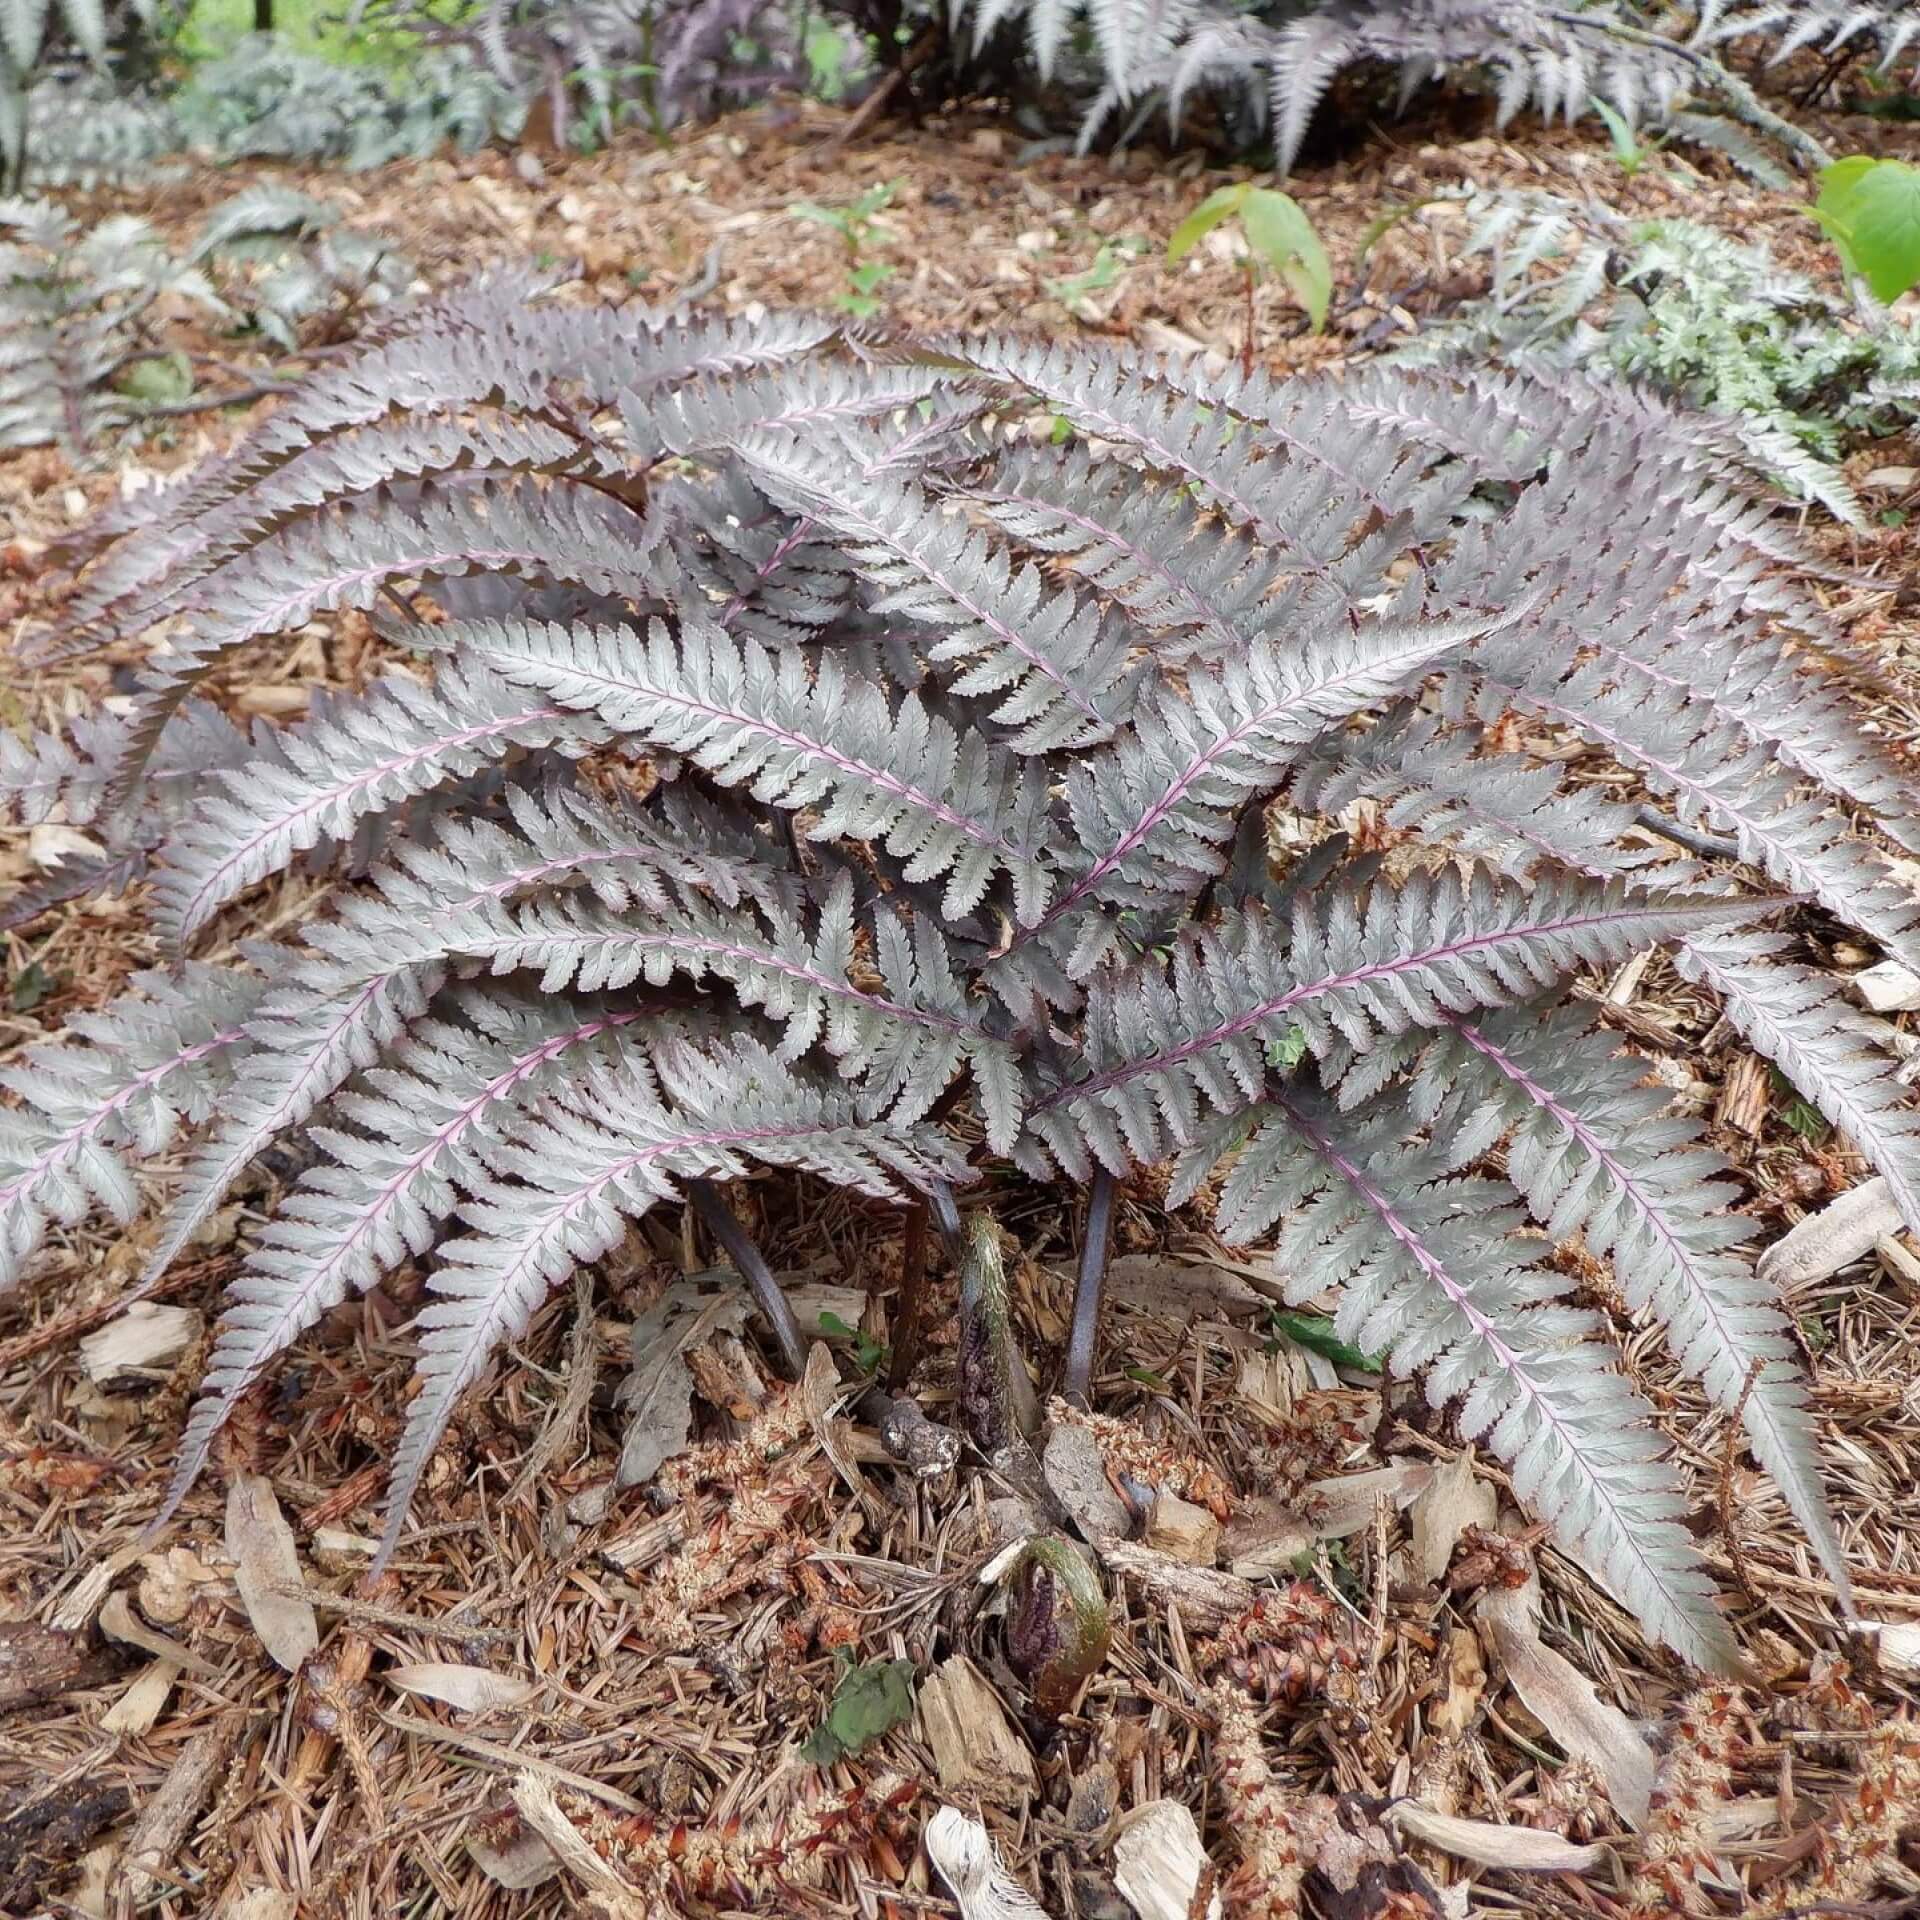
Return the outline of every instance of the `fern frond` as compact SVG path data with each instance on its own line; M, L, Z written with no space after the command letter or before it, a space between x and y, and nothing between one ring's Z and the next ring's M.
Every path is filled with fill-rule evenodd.
M380 487L433 480L444 486L474 485L518 475L618 480L627 468L588 438L545 420L471 410L458 419L404 416L304 448L244 492L199 514L167 542L127 542L91 572L69 613L63 655L100 645L155 624L183 605L211 570L307 515L373 495Z
M1295 808L1335 819L1362 798L1380 805L1387 828L1443 842L1472 858L1489 861L1516 878L1527 878L1546 862L1601 879L1634 877L1672 889L1692 883L1693 869L1645 846L1622 845L1636 833L1637 808L1605 799L1592 785L1569 783L1557 767L1532 765L1522 755L1490 751L1484 728L1452 726L1403 702L1360 733L1326 739L1300 763L1288 790Z
M1442 658L1459 652L1489 629L1489 620L1425 621L1403 611L1351 629L1343 618L1288 632L1283 644L1261 639L1244 661L1225 661L1216 675L1188 674L1184 695L1144 701L1125 737L1081 759L1067 774L1066 801L1087 862L1047 918L1055 921L1091 895L1132 902L1188 892L1222 867L1217 849L1231 838L1235 814L1251 795L1278 787L1301 751L1339 721L1399 691ZM1089 971L1101 948L1082 946L1069 968L1078 977Z
M1338 1041L1362 1052L1377 1038L1535 997L1582 967L1616 964L1640 947L1750 920L1766 905L1692 898L1651 899L1567 878L1546 875L1529 890L1481 872L1464 882L1452 873L1413 876L1402 887L1329 885L1294 903L1284 927L1251 910L1214 930L1183 933L1169 968L1149 963L1096 982L1087 1002L1083 1055L1087 1072L1032 1103L1028 1127L1063 1166L1078 1171L1092 1158L1115 1172L1164 1158L1168 1147L1194 1138L1207 1111L1230 1113L1263 1098L1269 1077L1267 1049L1302 1032L1310 1052L1322 1052Z
M1014 886L1019 916L1032 921L1045 907L1048 874L1039 860L1047 793L1039 771L973 733L964 738L910 694L895 711L880 688L846 674L833 654L772 653L699 620L686 619L676 641L657 620L646 636L602 629L520 623L439 629L436 641L472 651L508 680L573 710L590 712L620 734L685 755L726 786L748 786L756 800L812 815L804 831L813 840L860 839L883 845L916 881L945 880L947 913L969 913L1003 871Z
M262 1000L245 1027L249 1050L220 1105L217 1125L189 1161L157 1247L145 1269L142 1286L156 1283L258 1154L305 1121L356 1072L372 1066L419 1017L440 981L434 970L416 967L387 974L338 999L318 1002L298 987L279 986Z
M458 1189L478 1185L482 1176L476 1143L499 1133L505 1116L604 1052L604 1038L643 1017L635 1011L598 1011L560 1001L529 1009L469 992L461 1001L464 1024L426 1020L406 1035L388 1063L367 1076L367 1091L339 1096L334 1111L354 1130L315 1128L314 1140L331 1158L303 1174L230 1287L201 1397L187 1423L175 1472L157 1526L178 1506L201 1472L214 1437L264 1368L352 1292L366 1292L394 1266L425 1254L456 1205Z
M1296 1302L1333 1288L1337 1337L1386 1358L1397 1373L1423 1371L1435 1407L1458 1401L1457 1423L1463 1438L1482 1439L1510 1465L1516 1495L1553 1524L1562 1546L1668 1643L1708 1670L1731 1671L1736 1656L1708 1574L1684 1525L1685 1504L1642 1399L1608 1361L1597 1316L1560 1303L1570 1284L1544 1264L1542 1243L1523 1239L1524 1218L1505 1183L1459 1177L1457 1159L1435 1145L1408 1142L1404 1109L1392 1095L1350 1114L1304 1090L1274 1097L1235 1160L1220 1199L1220 1229L1229 1239L1251 1238L1285 1219L1272 1260ZM1176 1177L1175 1196L1186 1199L1220 1155L1211 1141L1187 1157Z
M591 489L513 483L458 494L423 488L416 503L385 496L355 512L328 512L273 537L207 576L197 597L203 607L186 635L142 676L128 755L115 773L120 785L136 777L154 741L185 693L218 659L248 641L283 633L325 610L368 607L393 582L480 571L570 582L603 594L645 593L649 579L644 558L653 534L643 516Z
M1004 697L993 716L1016 731L1011 743L1017 752L1036 754L1102 737L1127 713L1136 675L1129 671L1127 633L1091 600L1065 587L1048 588L1038 568L1012 561L975 529L938 511L919 487L833 450L784 439L755 439L738 449L762 487L778 500L856 543L851 557L863 573L885 590L874 611L905 616L942 631L928 652L936 663L968 658L973 663L952 684L956 694Z
M251 974L194 964L177 978L158 971L134 975L133 991L102 1012L74 1016L60 1040L36 1046L19 1062L0 1070L0 1083L20 1104L0 1112L0 1293L12 1288L51 1224L75 1225L97 1204L124 1227L139 1210L135 1183L123 1157L151 1155L165 1149L180 1123L204 1120L248 1043L247 1022L264 986Z
M362 819L505 757L514 749L557 748L576 755L605 736L569 708L528 693L477 664L451 664L430 688L404 675L389 675L358 700L333 707L323 719L278 734L275 755L206 782L210 791L164 849L166 868L155 895L158 924L165 935L183 946L221 907L322 840L345 840Z
M1724 1160L1700 1147L1701 1124L1669 1113L1672 1099L1580 1011L1565 1009L1500 1013L1456 1023L1421 1063L1420 1085L1447 1088L1447 1106L1462 1117L1485 1101L1510 1128L1505 1173L1555 1241L1580 1232L1591 1253L1612 1263L1631 1311L1660 1321L1676 1360L1725 1412L1741 1411L1757 1457L1771 1471L1847 1605L1851 1591L1843 1552L1823 1493L1817 1438L1787 1319L1741 1249L1755 1236L1753 1222L1727 1210L1735 1197ZM1485 1071L1464 1073L1465 1053L1476 1058Z
M979 1025L950 966L897 952L883 990L856 981L858 924L851 881L844 874L826 890L812 928L774 903L729 911L686 896L673 913L638 921L563 897L535 900L517 911L477 910L452 927L446 946L463 957L487 961L496 974L538 970L541 991L613 992L639 981L661 988L678 974L698 982L716 978L728 984L743 1005L759 1009L786 1029L781 1057L798 1060L816 1042L848 1074L877 1072L890 1086L911 1087L928 1107L960 1063L980 1058L1004 1085L1008 1048Z
M608 1252L633 1218L678 1197L685 1179L740 1178L754 1162L806 1171L873 1197L898 1200L903 1190L965 1177L965 1167L938 1133L877 1120L849 1096L813 1086L767 1050L743 1040L705 1055L690 1047L664 1046L650 1064L636 1053L549 1097L539 1112L481 1150L490 1177L461 1211L473 1233L447 1248L446 1261L429 1283L437 1298L421 1315L420 1388L395 1457L379 1565L395 1548L415 1486L462 1393L498 1347L523 1331L542 1300L574 1267Z
M1775 1063L1793 1086L1858 1147L1881 1174L1911 1229L1920 1234L1920 1114L1897 1075L1898 1061L1885 1045L1886 1026L1852 1007L1833 978L1777 958L1787 942L1782 936L1752 935L1692 939L1674 955L1677 967L1688 977L1719 995L1727 1019L1757 1051Z

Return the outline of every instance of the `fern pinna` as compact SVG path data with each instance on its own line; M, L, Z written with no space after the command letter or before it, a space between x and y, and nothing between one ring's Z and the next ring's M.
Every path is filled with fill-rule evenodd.
M1792 953L1782 914L1819 910L1920 961L1920 900L1857 820L1920 846L1909 771L1851 717L1842 646L1780 572L1768 510L1704 459L1689 423L1648 400L1576 382L1397 368L1277 384L1140 356L995 339L883 342L801 315L744 321L575 309L497 279L419 305L355 361L314 379L223 461L101 527L77 581L68 649L163 633L130 698L62 735L0 740L0 779L18 816L87 825L111 880L150 863L154 912L179 961L11 1068L0 1157L6 1277L96 1208L131 1217L134 1161L195 1128L150 1280L265 1148L304 1133L310 1159L235 1280L167 1506L188 1493L239 1398L326 1311L411 1258L434 1262L383 1552L461 1396L572 1267L604 1255L646 1209L690 1200L739 1239L712 1185L765 1165L936 1208L988 1158L1088 1186L1096 1231L1132 1170L1170 1164L1178 1200L1210 1192L1227 1236L1270 1237L1292 1297L1335 1296L1341 1337L1418 1373L1586 1567L1687 1657L1720 1665L1731 1645L1646 1410L1552 1249L1577 1235L1751 1443L1846 1591L1789 1323L1757 1275L1741 1185L1577 991L1582 976L1658 945L1879 1167L1920 1227L1920 1132L1877 1028ZM202 696L212 669L344 608L375 609L396 652L385 676L302 723L241 737ZM294 862L346 854L351 877L282 943L220 948L221 915ZM1086 1260L1068 1388L1082 1388L1103 1259ZM1623 769L1658 808L1566 773L1578 747Z

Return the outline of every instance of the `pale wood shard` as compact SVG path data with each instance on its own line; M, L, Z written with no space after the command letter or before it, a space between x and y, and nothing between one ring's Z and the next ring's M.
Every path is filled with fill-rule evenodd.
M1191 1811L1180 1801L1162 1799L1145 1805L1127 1819L1114 1844L1114 1884L1135 1910L1138 1920L1195 1920L1196 1911L1209 1920L1219 1920L1223 1910L1219 1895L1211 1892L1203 1908L1198 1905L1203 1876L1210 1875L1211 1864Z
M1034 1792L1038 1787L1033 1758L995 1690L969 1659L957 1655L943 1662L919 1687L918 1706L923 1737L932 1751L941 1790L959 1799L979 1798L1009 1805Z
M1870 1011L1881 1014L1920 1010L1920 975L1896 961L1887 960L1853 975L1850 982L1852 989Z
M130 1376L161 1375L198 1340L204 1323L202 1315L194 1310L143 1300L78 1342L81 1358L91 1381L103 1386Z
M1210 1511L1167 1492L1158 1493L1149 1513L1143 1538L1145 1545L1184 1563L1200 1567L1212 1567L1218 1559L1221 1539L1221 1524Z
M1905 1223L1884 1176L1876 1176L1836 1198L1818 1212L1799 1222L1790 1232L1763 1253L1756 1268L1761 1278L1785 1290L1828 1278L1872 1250L1878 1241L1899 1232Z
M1716 1108L1716 1118L1719 1124L1756 1139L1761 1135L1770 1109L1772 1092L1772 1071L1768 1062L1753 1053L1741 1053L1729 1063Z

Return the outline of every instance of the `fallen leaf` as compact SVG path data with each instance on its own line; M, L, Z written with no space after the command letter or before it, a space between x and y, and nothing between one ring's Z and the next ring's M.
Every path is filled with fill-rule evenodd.
M484 1714L523 1705L540 1691L537 1682L478 1666L456 1663L424 1662L399 1665L388 1669L385 1676L392 1685L406 1692L441 1702L463 1712Z
M915 1709L911 1682L916 1669L909 1660L874 1662L845 1666L823 1723L801 1748L805 1758L825 1767L856 1751L909 1718Z
M1384 1468L1316 1481L1303 1488L1298 1501L1310 1520L1315 1537L1321 1540L1344 1539L1372 1525L1380 1499L1387 1499L1397 1511L1410 1505L1431 1481L1434 1470L1423 1462L1403 1461Z
M1608 1864L1614 1856L1605 1844L1576 1845L1557 1833L1467 1819L1429 1809L1417 1801L1395 1801L1384 1814L1385 1823L1399 1834L1479 1865L1516 1871L1582 1873Z
M1164 1799L1144 1805L1128 1817L1114 1843L1114 1882L1141 1920L1196 1920L1195 1902L1202 1876L1210 1864L1192 1813L1182 1802ZM1202 1911L1206 1920L1219 1920L1223 1910L1219 1894L1213 1893Z
M620 1488L646 1484L667 1460L685 1450L691 1436L693 1380L684 1358L688 1349L718 1331L737 1331L744 1325L749 1301L739 1288L713 1295L683 1279L676 1282L633 1323L630 1335L632 1365L616 1394L616 1403L625 1411L627 1422L616 1478Z
M1046 1911L1004 1866L984 1825L951 1807L941 1807L927 1823L923 1839L929 1859L951 1889L960 1908L961 1920L1047 1920Z
M496 1843L483 1832L470 1832L465 1839L469 1855L495 1883L511 1891L529 1890L553 1879L560 1871L559 1862L539 1834L521 1825L506 1838Z
M1619 1708L1601 1700L1592 1682L1561 1655L1545 1646L1538 1637L1538 1576L1520 1588L1489 1587L1478 1604L1477 1617L1489 1629L1494 1652L1516 1694L1569 1756L1590 1761L1604 1782L1615 1810L1636 1830L1645 1824L1657 1769L1653 1749Z
M304 1582L293 1533L265 1476L255 1473L237 1474L227 1499L225 1535L227 1551L235 1564L237 1586L251 1625L271 1658L287 1672L296 1673L319 1644L319 1632L314 1608L301 1592Z
M1419 1581L1435 1585L1446 1575L1455 1546L1469 1524L1491 1531L1497 1521L1497 1501L1492 1486L1476 1477L1472 1452L1467 1449L1436 1470L1430 1482L1414 1500L1410 1513L1415 1571Z

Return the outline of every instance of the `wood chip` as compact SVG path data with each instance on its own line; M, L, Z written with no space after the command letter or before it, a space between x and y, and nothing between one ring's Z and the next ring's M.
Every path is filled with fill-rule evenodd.
M226 1547L236 1567L236 1583L248 1618L270 1657L287 1672L296 1673L319 1644L318 1622L312 1603L304 1597L302 1574L293 1533L266 1478L256 1473L238 1474L229 1490L226 1512Z
M941 1790L956 1797L1012 1803L1037 1791L1037 1780L1032 1755L992 1685L965 1656L955 1656L942 1663L919 1687L917 1701L923 1738L932 1751Z
M1212 1567L1218 1559L1222 1526L1210 1511L1164 1491L1157 1493L1143 1532L1144 1545L1193 1566Z
M1111 1485L1097 1441L1088 1427L1065 1421L1054 1428L1047 1441L1041 1468L1048 1486L1085 1537L1097 1546L1105 1541L1127 1536L1132 1530L1132 1515Z
M1871 1011L1882 1014L1920 1010L1920 974L1895 961L1888 960L1854 974L1849 981L1850 988Z
M1208 1628L1250 1610L1259 1591L1250 1581L1216 1569L1191 1566L1139 1544L1116 1540L1103 1542L1098 1551L1112 1570L1143 1585L1159 1604L1177 1603L1188 1623Z
M1114 1883L1142 1920L1195 1920L1198 1913L1210 1920L1220 1920L1223 1910L1219 1894L1211 1894L1204 1907L1195 1907L1201 1881L1211 1864L1191 1811L1181 1802L1164 1799L1148 1803L1129 1816L1114 1842Z
M101 1731L116 1738L138 1738L149 1732L157 1722L172 1692L180 1670L171 1660L156 1659L140 1673L122 1696L109 1707L100 1722Z
M30 1621L0 1622L0 1712L39 1704L71 1688L92 1685L113 1677L115 1661L92 1646L84 1634L45 1627Z
M956 1897L962 1920L1049 1920L1046 1911L1004 1866L984 1825L951 1807L942 1807L930 1818L922 1838L929 1858Z
M178 1753L165 1781L145 1804L125 1844L122 1895L130 1907L137 1910L150 1899L172 1890L171 1876L181 1846L211 1794L215 1782L225 1770L250 1716L238 1710L225 1713L192 1737Z
M204 1323L202 1315L192 1310L150 1301L136 1302L118 1317L79 1341L79 1351L90 1380L103 1387L132 1376L164 1377L165 1372L199 1337Z
M1771 1106L1772 1092L1772 1070L1768 1062L1750 1052L1735 1055L1728 1066L1717 1101L1715 1116L1718 1124L1757 1139L1763 1131Z
M1827 1279L1871 1250L1880 1238L1899 1232L1905 1224L1885 1176L1877 1176L1846 1192L1800 1223L1762 1254L1756 1266L1760 1278L1785 1290Z

